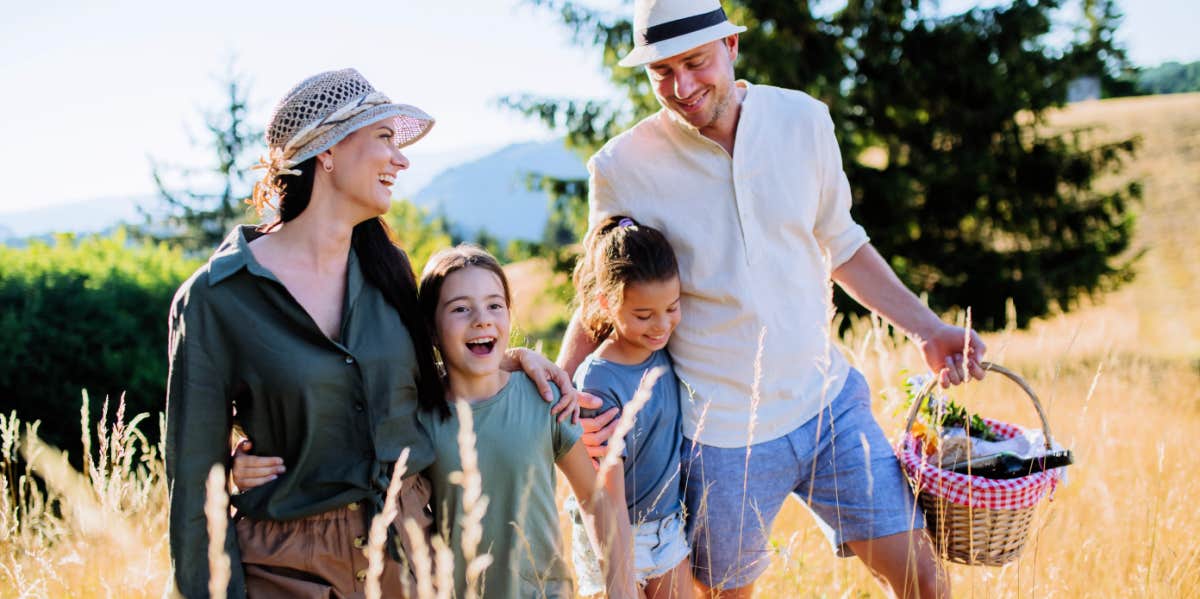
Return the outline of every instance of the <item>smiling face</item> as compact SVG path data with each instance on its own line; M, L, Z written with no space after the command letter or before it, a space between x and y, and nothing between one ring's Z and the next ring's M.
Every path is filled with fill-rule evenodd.
M660 103L680 119L701 131L714 127L732 127L731 109L736 101L733 62L738 52L738 37L734 35L698 47L678 55L646 65L646 70L656 96Z
M327 177L334 189L351 202L351 206L362 212L364 219L386 213L391 205L392 188L398 172L408 168L409 162L396 145L396 126L393 118L389 117L358 129L318 157L317 177ZM333 172L325 172L323 166L326 162L333 163Z
M441 285L435 316L436 337L452 386L498 376L500 372L500 362L507 348L510 330L510 315L503 284L498 275L482 267L468 266L448 274Z
M624 287L623 298L616 308L607 307L614 326L613 341L625 357L631 361L644 361L655 351L665 348L673 331L681 319L679 278L675 276L661 281L627 283Z

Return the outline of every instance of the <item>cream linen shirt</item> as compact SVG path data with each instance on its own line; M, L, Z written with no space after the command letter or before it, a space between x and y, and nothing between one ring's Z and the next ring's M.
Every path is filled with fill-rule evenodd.
M850 214L851 196L827 106L801 92L737 81L746 91L737 128L734 156L663 109L611 140L587 162L590 174L589 229L610 215L623 214L661 230L676 250L681 271L683 317L668 346L682 385L684 435L700 443L721 447L742 447L781 437L807 422L836 396L846 379L849 365L829 339L829 272L852 257L869 239ZM757 402L754 394L760 335L762 346Z

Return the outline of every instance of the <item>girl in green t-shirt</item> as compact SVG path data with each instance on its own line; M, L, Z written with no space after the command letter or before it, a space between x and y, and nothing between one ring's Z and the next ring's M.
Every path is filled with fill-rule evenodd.
M435 535L440 535L454 554L454 596L465 597L468 586L475 588L476 596L514 598L533 597L575 597L562 546L555 492L557 467L566 477L580 505L589 538L600 559L609 598L638 597L632 565L632 540L623 487L623 473L614 469L604 482L599 480L584 445L578 442L582 432L577 424L561 422L547 408L534 383L523 373L510 373L499 368L509 341L511 296L507 279L497 260L478 246L464 244L436 253L426 265L419 289L420 310L428 323L445 371L446 397L452 408L449 417L430 412L417 415L434 446L435 462L423 472L431 484ZM478 474L478 494L464 471L458 436L464 413L471 413ZM466 562L469 555L484 556L490 562L482 572L468 580L468 573L476 571ZM234 464L234 483L244 489L254 484L239 479L239 468ZM237 453L235 461L253 457ZM487 508L478 516L480 501Z
M610 597L635 597L636 591L632 574L630 528L621 488L600 494L597 476L584 445L578 442L582 432L577 424L559 421L546 409L532 382L523 373L509 374L498 366L510 335L510 292L506 276L494 257L478 247L464 244L435 254L425 267L420 286L421 311L429 321L446 371L447 399L457 408L448 419L429 413L420 417L434 444L436 460L426 473L431 483L435 533L443 536L455 553L455 588L461 598L467 587L464 539L476 525L480 540L477 553L490 555L493 563L483 572L481 584L485 597L574 597L561 540L555 494L555 466L563 472L582 505L590 539L606 567L606 586ZM468 485L464 483L459 443L460 415L471 413L482 493L487 499L487 509L478 525L471 524Z

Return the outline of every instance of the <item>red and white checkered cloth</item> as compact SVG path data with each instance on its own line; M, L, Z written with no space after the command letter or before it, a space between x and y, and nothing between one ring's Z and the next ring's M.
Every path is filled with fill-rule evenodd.
M1013 479L1001 480L966 475L942 469L936 462L936 456L925 456L920 443L911 432L906 432L897 450L900 461L907 475L920 491L925 491L956 504L991 510L1012 510L1028 508L1035 505L1045 496L1052 493L1062 477L1061 469L1039 472ZM984 418L985 422L996 435L1005 440L1022 434L1022 429L1014 425Z

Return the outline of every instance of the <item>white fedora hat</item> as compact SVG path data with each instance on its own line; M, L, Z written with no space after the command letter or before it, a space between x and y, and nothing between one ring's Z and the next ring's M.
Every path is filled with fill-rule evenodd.
M640 66L683 53L706 43L746 31L745 27L732 24L728 19L718 0L636 0L633 24L634 49L618 63L624 67Z

